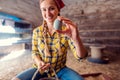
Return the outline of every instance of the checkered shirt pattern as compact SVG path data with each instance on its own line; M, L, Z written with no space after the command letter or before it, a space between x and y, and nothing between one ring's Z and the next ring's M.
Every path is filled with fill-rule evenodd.
M47 44L49 51L51 55L52 56L46 56L45 58L44 48L45 50L45 44L43 34L43 26L38 26L40 27L35 28L33 32L32 41L32 55L39 55L42 60L47 63L50 63L53 68L54 68L55 72L57 72L62 68L66 66L66 62L67 52L69 48L70 48L76 58L80 58L76 55L76 49L71 39L70 39L64 35L61 35L60 38L60 45L59 43L59 39L58 41L59 37L59 34L56 32L55 32L51 35L50 36L49 32L45 32L47 33L46 41L47 39ZM59 44L62 52L62 54L59 54L58 52L59 48ZM49 73L52 77L54 75L53 71L49 71Z

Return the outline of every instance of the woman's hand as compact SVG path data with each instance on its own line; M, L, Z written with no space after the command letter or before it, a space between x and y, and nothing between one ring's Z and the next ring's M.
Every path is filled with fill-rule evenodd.
M61 30L57 30L58 33L64 34L69 37L73 40L76 40L78 38L79 34L78 29L77 31L77 26L69 19L59 16L58 19L60 20L66 25L67 29L63 31Z
M42 71L43 72L49 68L50 67L50 63L44 63L43 61L39 61L37 64L38 68L40 72Z

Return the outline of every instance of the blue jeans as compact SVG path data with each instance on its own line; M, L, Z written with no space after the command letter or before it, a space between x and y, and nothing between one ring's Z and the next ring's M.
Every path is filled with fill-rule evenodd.
M61 69L57 74L58 78L61 80L84 80L78 73L71 69L67 67L65 67ZM32 77L37 69L35 68L31 68L29 69L28 69L17 75L16 77L20 79L21 80L31 80L32 78ZM42 75L41 75L39 72L36 76L35 80L39 80L40 78L47 77L47 74L46 73Z

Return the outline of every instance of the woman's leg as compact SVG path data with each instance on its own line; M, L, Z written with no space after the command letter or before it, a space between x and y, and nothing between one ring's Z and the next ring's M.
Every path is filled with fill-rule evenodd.
M11 80L31 80L33 76L37 69L35 68L32 68L28 69L24 71L19 74L14 78ZM43 77L46 77L48 75L46 74L41 75L40 73L37 73L35 79L33 80L38 80Z
M78 74L78 73L71 69L67 67L66 67L62 69L57 73L57 74L60 79L63 80L84 80L83 77Z

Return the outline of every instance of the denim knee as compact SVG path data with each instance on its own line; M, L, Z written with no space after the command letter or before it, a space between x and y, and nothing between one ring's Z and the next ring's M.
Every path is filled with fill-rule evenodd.
M57 73L57 74L60 79L63 80L84 80L84 78L79 74L75 71L67 67L66 67L62 69Z

